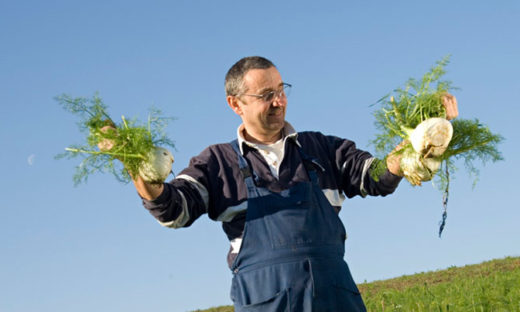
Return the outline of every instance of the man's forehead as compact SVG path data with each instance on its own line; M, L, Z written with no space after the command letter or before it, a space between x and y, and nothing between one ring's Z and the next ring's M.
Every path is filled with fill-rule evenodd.
M278 71L275 67L271 67L267 69L252 69L246 72L243 79L245 87L250 91L254 91L259 92L270 89L277 88L283 84L280 73Z

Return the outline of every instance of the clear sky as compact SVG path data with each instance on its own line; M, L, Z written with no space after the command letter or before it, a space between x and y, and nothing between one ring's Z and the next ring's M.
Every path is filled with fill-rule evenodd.
M203 216L191 228L176 230L161 228L142 206L132 186L119 183L110 175L93 175L87 183L74 188L71 177L79 160L54 160L54 156L71 144L84 142L76 124L76 117L64 111L52 98L62 93L88 97L99 91L114 119L122 115L144 119L150 105L162 109L165 115L178 117L167 130L176 143L174 171L179 173L206 145L233 140L240 119L227 107L224 94L224 76L229 67L243 56L260 55L270 58L278 67L285 81L293 84L286 118L299 130L317 130L354 140L359 147L374 152L369 143L376 133L372 104L411 77L420 77L441 57L452 54L446 77L461 89L455 91L462 118L477 118L507 139L500 147L506 161L481 167L480 180L474 189L461 163L451 189L446 230L440 240L436 234L442 211L441 194L428 183L414 189L404 180L394 195L383 198L347 199L340 215L347 228L346 257L357 283L474 263L495 258L520 255L520 211L517 198L519 131L514 129L520 115L520 1L336 1L17 1L0 1L0 137L1 141L0 264L0 311L186 311L231 303L229 296L231 274L225 262L229 245L220 225Z

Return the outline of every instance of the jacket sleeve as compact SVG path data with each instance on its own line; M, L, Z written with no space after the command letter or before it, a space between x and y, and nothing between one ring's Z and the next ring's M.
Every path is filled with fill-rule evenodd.
M368 152L358 149L353 141L333 137L328 137L329 145L332 150L333 158L339 171L342 190L347 197L351 198L357 195L364 197L368 195L375 196L385 196L394 192L402 178L391 173L388 170L376 181L371 177L370 172L371 165L376 159Z
M185 169L174 179L168 183L164 183L164 189L157 199L151 200L143 200L143 205L157 220L160 224L166 227L174 228L189 227L198 217L207 212L209 199L208 192L208 186L209 168L212 162L212 155L208 147L199 155L191 159L189 166Z

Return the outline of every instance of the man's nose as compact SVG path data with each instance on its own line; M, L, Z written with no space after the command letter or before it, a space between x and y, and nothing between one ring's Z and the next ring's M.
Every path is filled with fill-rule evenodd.
M273 99L272 106L275 107L282 107L286 105L287 103L286 97L278 95Z

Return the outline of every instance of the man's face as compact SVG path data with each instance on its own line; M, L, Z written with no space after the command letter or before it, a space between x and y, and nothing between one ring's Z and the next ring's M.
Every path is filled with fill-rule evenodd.
M270 102L263 99L252 95L264 95L270 92L283 90L283 82L280 74L275 67L266 69L253 69L248 71L243 77L244 87L244 94L237 96L238 104L238 110L234 110L242 117L247 132L252 135L271 136L278 135L285 125L285 116L287 104L287 99L285 95L275 96Z

